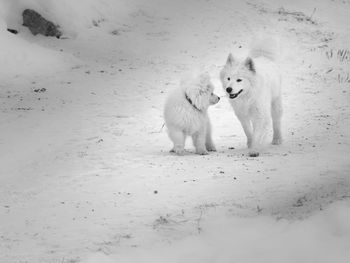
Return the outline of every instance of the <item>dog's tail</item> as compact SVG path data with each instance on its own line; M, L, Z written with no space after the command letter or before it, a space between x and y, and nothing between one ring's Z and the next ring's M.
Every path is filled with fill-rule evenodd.
M269 59L273 61L276 61L279 55L280 51L279 43L278 42L277 38L273 37L268 37L270 38L264 37L260 37L252 41L252 43L250 47L250 57L255 58L260 57L264 57Z

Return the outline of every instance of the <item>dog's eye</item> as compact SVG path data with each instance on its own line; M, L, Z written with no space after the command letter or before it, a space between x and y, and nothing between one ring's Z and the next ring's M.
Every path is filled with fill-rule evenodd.
M227 80L230 81L230 77L228 77Z
M235 81L240 82L242 81L242 79L238 79Z

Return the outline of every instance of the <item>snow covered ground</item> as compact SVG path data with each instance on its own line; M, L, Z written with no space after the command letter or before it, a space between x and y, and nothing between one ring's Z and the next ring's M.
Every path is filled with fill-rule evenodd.
M243 0L231 1L193 0L181 1L159 0L144 1L72 0L0 0L0 7L0 220L0 263L36 262L75 263L141 262L347 262L350 255L350 33L350 0L292 1ZM284 120L284 145L268 146L258 158L246 157L245 136L226 99L210 109L217 152L206 156L194 155L190 141L187 146L189 153L181 157L170 154L171 144L163 127L162 109L168 92L177 87L180 77L198 67L206 67L211 73L219 95L225 96L218 79L218 74L229 52L243 55L252 38L259 33L279 36L282 50L279 62L283 73ZM21 24L20 12L26 7L34 8L61 26L64 33L64 39L34 37ZM19 30L18 36L7 32L7 27Z

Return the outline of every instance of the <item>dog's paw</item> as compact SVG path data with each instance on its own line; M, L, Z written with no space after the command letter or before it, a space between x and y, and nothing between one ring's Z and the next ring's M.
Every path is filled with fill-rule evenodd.
M217 151L215 146L213 145L206 145L206 147L207 151L216 152Z
M282 144L282 139L280 138L273 138L272 143L272 145L278 145Z
M259 156L259 152L255 151L251 151L248 153L249 157L258 157Z
M208 155L209 154L207 150L196 150L196 154L203 155Z
M180 156L183 156L185 152L183 149L174 149L174 148L170 150L170 153L174 153Z

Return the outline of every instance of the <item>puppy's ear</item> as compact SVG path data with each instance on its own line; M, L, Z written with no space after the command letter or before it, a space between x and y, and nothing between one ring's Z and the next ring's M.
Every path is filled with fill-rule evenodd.
M248 57L245 61L244 65L249 69L247 70L249 70L254 73L256 72L255 70L255 66L253 61L252 58Z
M236 61L235 60L233 56L231 52L228 56L226 63L226 65L234 65L232 64Z

